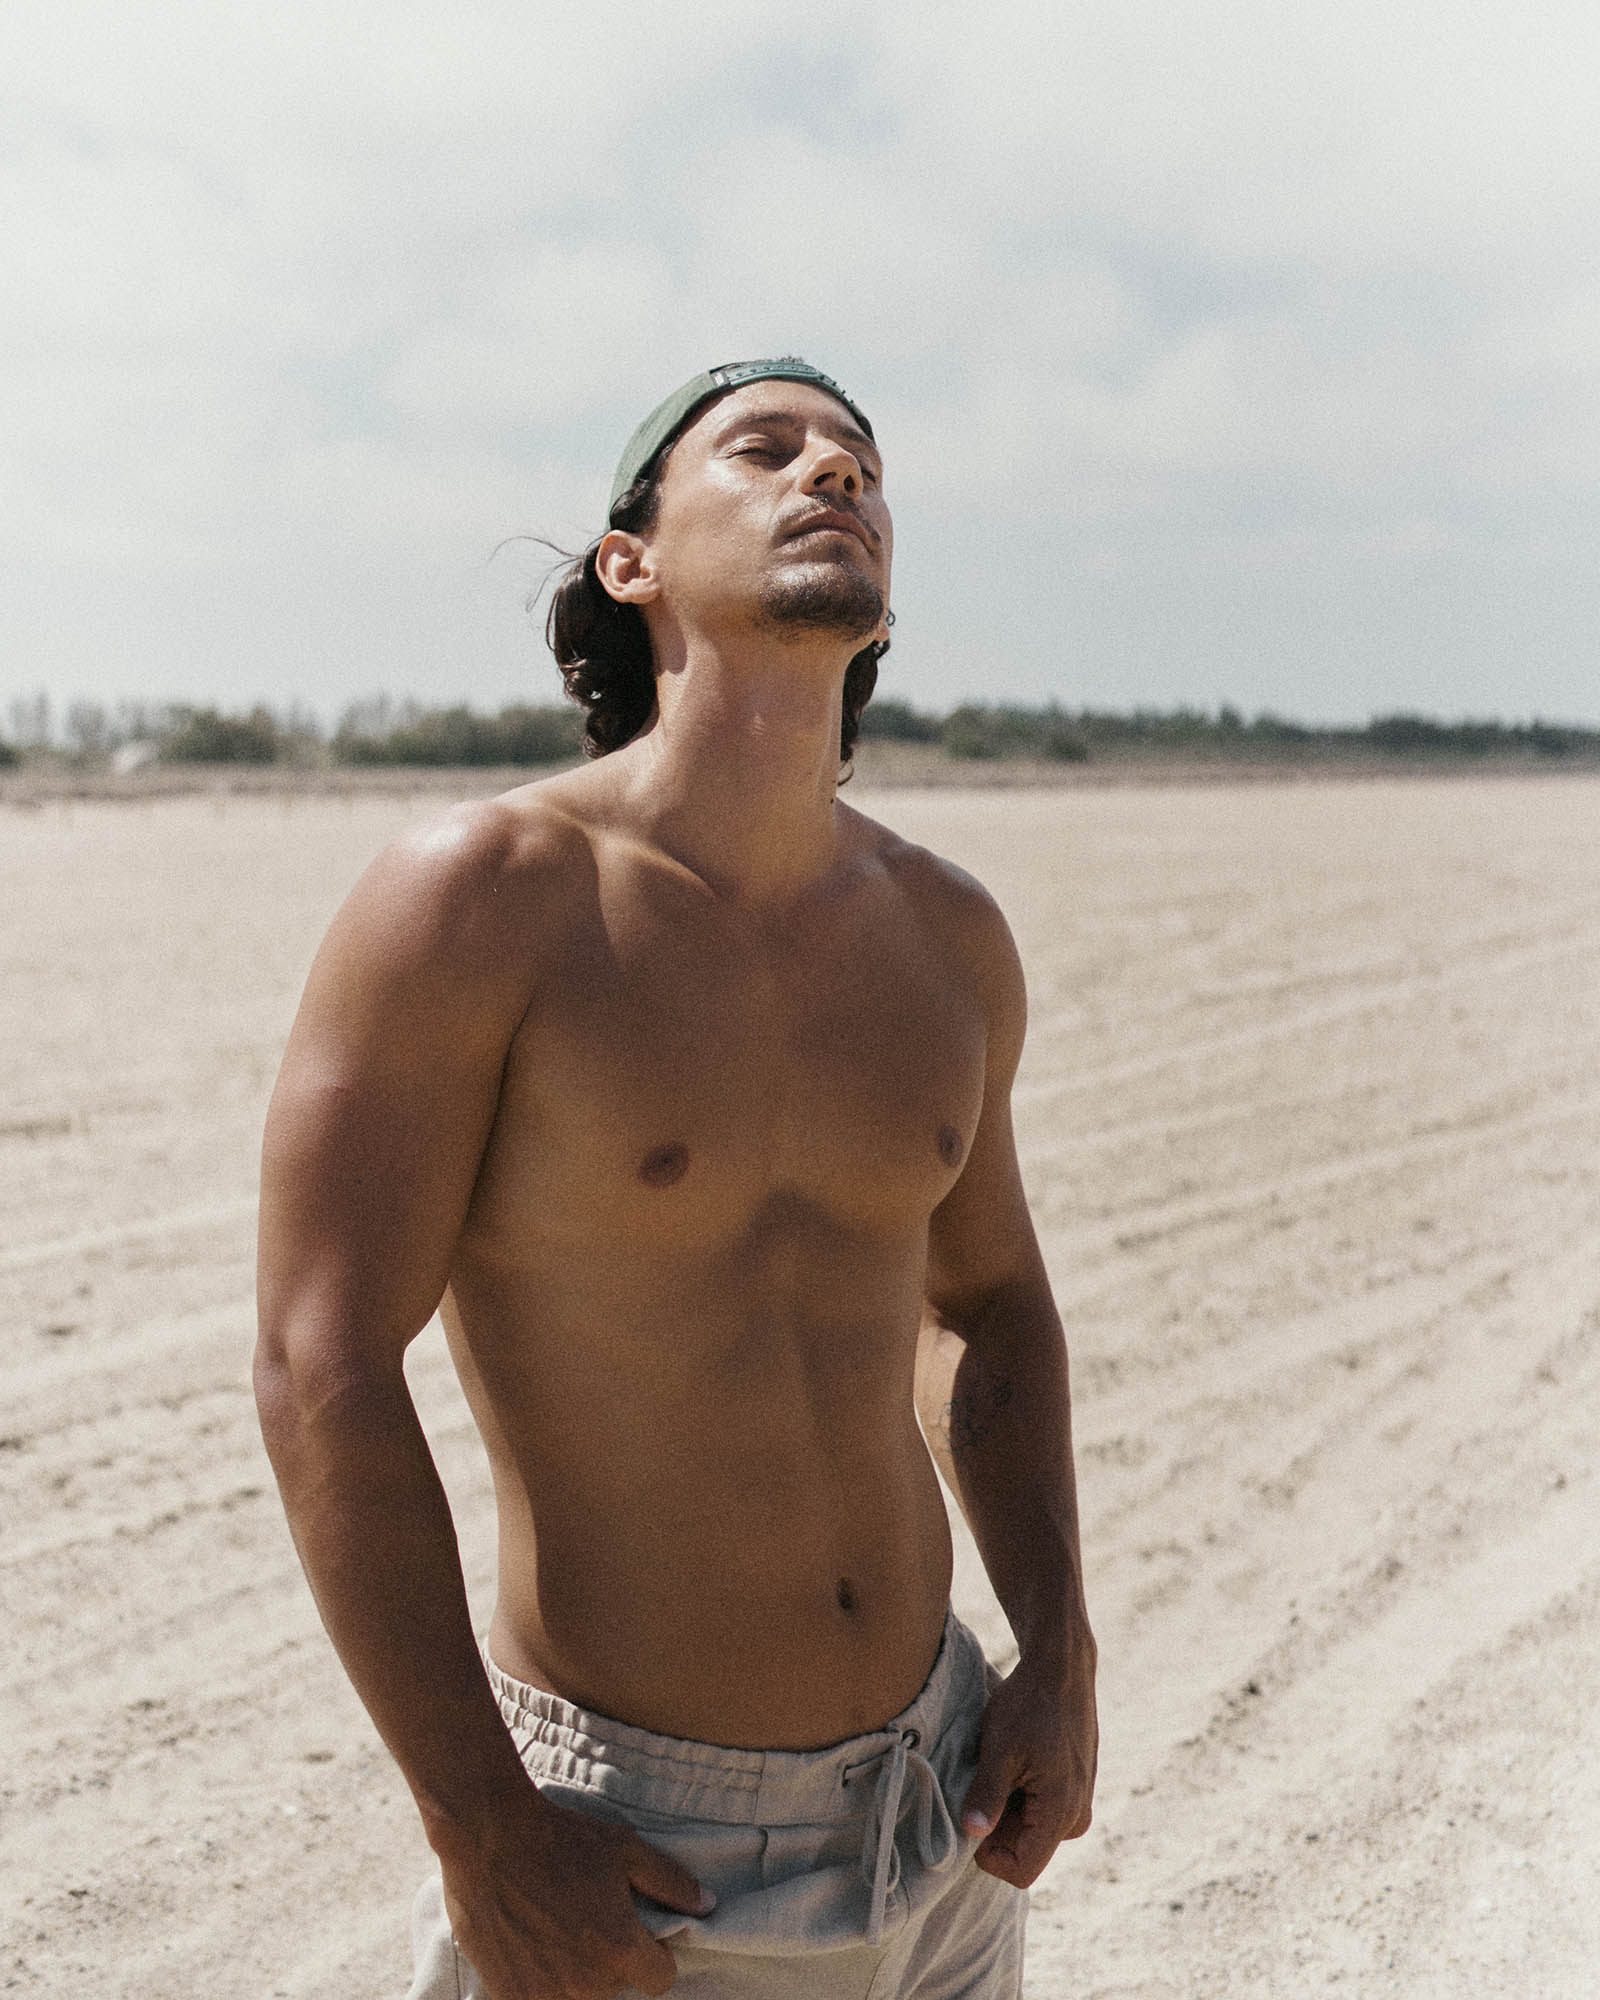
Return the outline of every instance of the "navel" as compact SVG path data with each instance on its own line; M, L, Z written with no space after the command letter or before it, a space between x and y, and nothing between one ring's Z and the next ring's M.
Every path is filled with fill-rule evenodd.
M671 1186L683 1178L689 1167L689 1150L682 1142L672 1142L655 1147L645 1155L638 1168L639 1178L648 1185L656 1187Z
M847 1614L854 1613L857 1607L857 1599L849 1579L841 1578L836 1585L836 1600L840 1609Z
M937 1145L940 1156L946 1166L953 1169L960 1165L964 1157L965 1147L961 1134L952 1125L944 1124L939 1129L937 1136Z

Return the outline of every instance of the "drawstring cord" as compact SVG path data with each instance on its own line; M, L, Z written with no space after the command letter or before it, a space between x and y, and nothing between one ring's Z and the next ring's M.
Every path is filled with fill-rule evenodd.
M916 1730L902 1730L881 1754L846 1769L844 1781L873 1762L879 1763L879 1776L868 1812L862 1856L862 1875L872 1891L867 1943L876 1947L881 1941L888 1903L899 1882L901 1871L897 1835L908 1775L914 1787L915 1835L920 1861L932 1872L942 1872L953 1863L961 1845L940 1785L928 1761L917 1749L921 1738Z

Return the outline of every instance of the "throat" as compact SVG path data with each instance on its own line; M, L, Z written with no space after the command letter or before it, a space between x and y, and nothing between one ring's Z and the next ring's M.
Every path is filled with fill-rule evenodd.
M840 766L840 709L836 685L797 689L791 663L781 648L767 666L783 670L777 685L759 685L740 689L713 671L697 684L693 670L677 685L669 674L657 679L662 711L645 744L640 776L650 784L641 821L657 845L720 896L758 903L789 894L826 873L838 856L835 798Z

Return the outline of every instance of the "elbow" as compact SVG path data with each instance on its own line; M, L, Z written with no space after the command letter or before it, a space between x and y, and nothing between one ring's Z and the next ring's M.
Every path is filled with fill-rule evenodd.
M301 1445L314 1425L317 1398L311 1382L316 1368L307 1365L307 1358L282 1328L262 1324L253 1354L252 1379L258 1423L267 1454L281 1483L289 1478Z
M287 1344L278 1333L263 1326L258 1335L253 1355L252 1382L259 1426L270 1456L276 1458L275 1443L291 1434L296 1425L295 1414L296 1398L294 1372L291 1366Z
M270 1458L281 1482L305 1450L316 1454L319 1440L347 1439L375 1426L381 1429L393 1422L394 1409L406 1402L402 1345L374 1341L331 1313L315 1311L280 1314L263 1310L253 1360L253 1386L259 1425Z
M321 1327L296 1322L294 1317L263 1313L253 1358L252 1379L259 1424L269 1455L279 1470L299 1439L319 1426L346 1397L362 1373L344 1343Z

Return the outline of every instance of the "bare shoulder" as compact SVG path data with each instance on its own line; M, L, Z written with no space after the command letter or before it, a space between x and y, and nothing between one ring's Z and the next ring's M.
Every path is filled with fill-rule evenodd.
M996 899L978 879L962 867L861 814L851 811L852 831L861 852L872 855L924 929L965 967L978 985L991 1031L1011 1027L1020 1041L1026 1005L1022 967L1010 927Z
M399 967L415 970L421 962L446 954L464 971L483 972L510 951L526 964L530 947L560 935L566 915L593 893L593 843L581 815L549 786L535 783L492 799L461 804L403 833L379 854L352 891L329 933L328 950L375 951Z
M434 1125L488 1118L503 1062L542 977L553 971L592 890L592 846L579 816L534 785L489 801L460 806L399 836L371 864L336 915L311 968L279 1078L268 1138L301 1128L373 1132L406 1115Z
M272 1313L318 1283L362 1304L349 1318L389 1352L398 1352L432 1313L443 1290L497 1108L504 1066L555 936L559 950L562 900L552 884L582 882L589 843L572 815L533 788L458 808L401 835L373 862L338 913L313 966L274 1090L263 1143L261 1270Z

